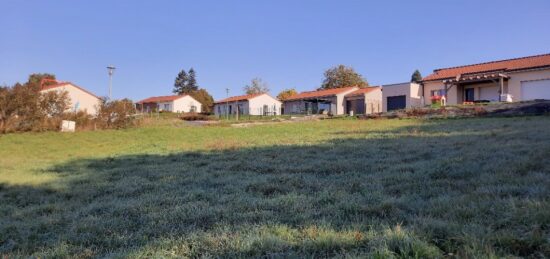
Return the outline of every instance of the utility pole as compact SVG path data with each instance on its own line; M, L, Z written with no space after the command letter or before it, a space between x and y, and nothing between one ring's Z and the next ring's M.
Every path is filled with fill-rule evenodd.
M110 65L108 66L107 66L109 77L109 101L112 100L112 76L116 67L112 66L114 65Z
M229 100L227 100L226 105L226 117L229 121ZM226 88L226 98L229 98L229 88Z

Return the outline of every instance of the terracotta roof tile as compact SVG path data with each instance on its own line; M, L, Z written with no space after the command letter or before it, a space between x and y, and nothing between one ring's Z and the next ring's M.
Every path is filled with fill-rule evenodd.
M348 96L353 96L362 95L366 93L368 93L377 89L380 89L380 86L371 86L373 87L368 87L359 89L353 92L346 94L346 98Z
M219 100L214 102L215 103L220 103L231 102L248 100L253 98L265 94L263 93L259 94L254 94L246 95L234 96Z
M323 90L314 91L310 91L302 92L298 94L288 97L288 98L284 100L287 101L303 99L311 98L324 97L336 95L354 89L352 88L357 88L355 85L351 87L336 88Z
M168 102L176 100L183 97L188 96L186 95L173 95L169 96L162 96L150 97L137 102L138 103L140 104L145 103L153 103L164 102Z
M456 67L437 69L431 74L423 78L423 81L429 81L453 78L459 75L476 73L480 73L492 71L509 71L543 67L550 66L550 53L540 55L524 57L512 59L502 60Z

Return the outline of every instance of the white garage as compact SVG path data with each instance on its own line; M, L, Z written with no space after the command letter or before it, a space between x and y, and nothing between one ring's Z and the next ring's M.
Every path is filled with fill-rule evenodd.
M528 81L521 82L521 90L522 100L523 100L545 99L550 100L550 79L546 79L542 80Z

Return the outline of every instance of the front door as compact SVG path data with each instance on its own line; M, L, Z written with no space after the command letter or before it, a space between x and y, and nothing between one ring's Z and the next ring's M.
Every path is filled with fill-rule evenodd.
M474 100L474 88L466 88L465 91L465 101L468 102L473 102Z

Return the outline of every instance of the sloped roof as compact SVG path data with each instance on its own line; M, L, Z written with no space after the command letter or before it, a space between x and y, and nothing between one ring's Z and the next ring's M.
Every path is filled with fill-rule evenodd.
M254 94L246 95L234 96L219 100L214 102L215 103L220 103L231 102L240 101L249 100L258 96L265 94L266 93L262 93L258 94Z
M494 61L476 64L461 66L437 69L431 74L423 78L423 81L429 81L453 78L459 75L467 74L480 73L494 71L510 71L534 68L537 68L550 66L550 53L540 55L516 58L504 60Z
M97 96L91 92L73 83L69 82L58 82L60 83L49 85L43 86L40 91L44 91L65 86L70 85L97 98L99 99L101 98Z
M354 86L349 87L337 88L323 90L302 92L292 96L291 96L284 100L286 101L312 98L325 97L332 96L343 93L358 87Z
M371 86L373 87L368 87L359 89L353 92L346 94L346 97L354 96L363 95L365 94L381 88L380 86Z
M137 102L138 103L140 104L145 103L153 103L164 102L168 102L176 100L184 97L188 95L172 95L170 96L162 96L150 97Z

